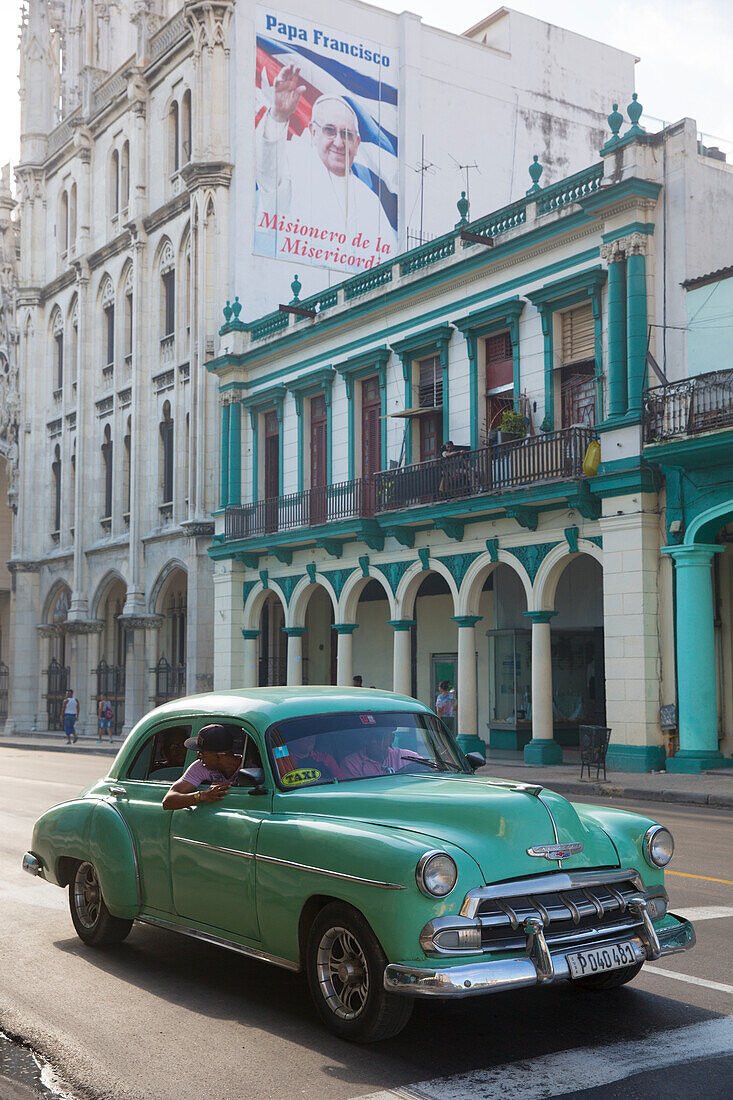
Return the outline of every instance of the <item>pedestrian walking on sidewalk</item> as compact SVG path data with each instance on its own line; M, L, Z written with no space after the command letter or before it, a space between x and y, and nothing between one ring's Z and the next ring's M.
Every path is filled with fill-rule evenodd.
M73 692L73 689L68 688L66 694L63 717L64 727L68 745L79 740L75 731L75 724L78 719L79 713L79 703Z
M436 699L435 708L436 713L452 733L454 729L456 709L457 706L454 692L449 681L444 680L439 683L438 688L438 694Z
M103 697L98 700L98 740L102 742L105 729L111 743L112 738L111 727L111 721L113 717L113 709L110 699Z

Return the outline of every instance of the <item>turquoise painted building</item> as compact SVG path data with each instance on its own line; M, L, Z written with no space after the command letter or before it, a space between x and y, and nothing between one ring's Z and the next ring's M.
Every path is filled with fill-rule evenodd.
M693 429L680 394L708 393L710 345L700 346L694 317L715 318L693 299L701 273L721 270L731 222L733 170L700 154L691 119L651 135L640 125L641 108L634 97L625 116L615 108L609 117L610 134L597 162L567 179L542 181L535 161L527 194L499 210L474 218L461 199L457 224L442 236L313 296L295 278L290 302L247 322L239 302L227 304L218 353L207 367L218 379L221 411L220 500L213 546L216 686L353 682L396 689L433 703L440 683L448 679L456 701L455 726L464 746L523 752L532 763L554 763L588 723L611 727L610 766L626 770L693 769L721 763L733 749L733 699L727 703L726 643L712 599L733 590L714 587L711 561L725 561L726 515L722 477L728 420Z

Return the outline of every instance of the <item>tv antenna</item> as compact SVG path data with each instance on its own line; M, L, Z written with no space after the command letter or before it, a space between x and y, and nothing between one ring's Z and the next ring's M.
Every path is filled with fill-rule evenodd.
M461 164L450 154L448 154L456 167L457 170L465 172L466 196L470 207L470 178L469 174L471 170L476 170L481 174L477 163Z
M421 140L421 156L420 163L412 169L420 175L420 243L423 244L424 193L425 175L435 175L437 167L433 162L426 161L425 156L425 137L423 133Z

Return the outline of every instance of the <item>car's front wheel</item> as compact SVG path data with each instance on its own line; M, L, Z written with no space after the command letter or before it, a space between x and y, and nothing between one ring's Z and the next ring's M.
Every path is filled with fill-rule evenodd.
M374 1042L389 1038L399 1033L409 1020L413 1006L413 1000L388 993L384 988L383 979L387 959L368 923L358 911L343 903L331 903L318 914L309 932L306 951L306 968L310 992L319 1015L330 1030L343 1039L360 1042Z
M69 900L71 916L76 932L85 943L95 946L102 946L118 943L124 940L131 930L134 921L115 917L111 914L105 904L96 870L92 863L85 861L78 864L69 886Z
M643 965L643 961L630 966L573 980L571 984L582 990L607 991L617 988L633 980L638 975Z

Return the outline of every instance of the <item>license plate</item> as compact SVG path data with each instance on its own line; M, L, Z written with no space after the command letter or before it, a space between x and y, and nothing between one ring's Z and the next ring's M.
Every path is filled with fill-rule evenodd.
M633 947L629 942L603 948L590 949L583 951L566 955L571 978L580 978L601 972L605 972L633 965L638 961Z

